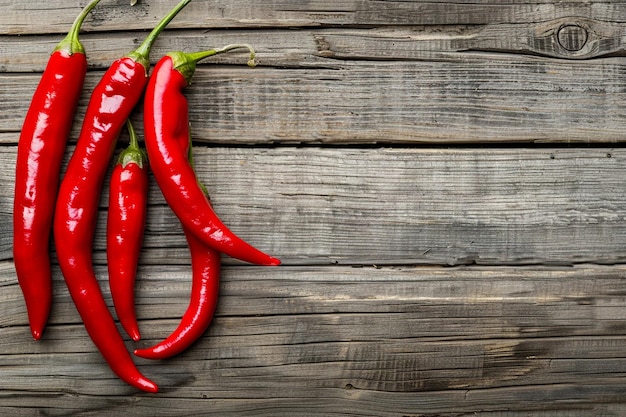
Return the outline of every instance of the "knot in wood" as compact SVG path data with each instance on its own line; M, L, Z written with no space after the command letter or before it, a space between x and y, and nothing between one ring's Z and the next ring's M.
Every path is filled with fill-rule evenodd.
M557 33L557 38L560 46L566 50L573 52L582 50L588 39L588 33L586 29L576 24L568 24L561 26Z

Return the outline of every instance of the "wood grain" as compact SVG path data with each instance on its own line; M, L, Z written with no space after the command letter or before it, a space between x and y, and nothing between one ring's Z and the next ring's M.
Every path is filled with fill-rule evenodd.
M394 415L419 411L428 415L462 409L498 412L507 417L563 403L564 409L593 411L595 401L608 405L621 399L625 390L624 323L623 268L582 265L575 268L462 268L226 267L222 277L221 296L215 321L206 336L183 355L163 363L137 360L142 370L162 384L162 396L138 395L116 381L89 341L57 272L53 318L42 342L30 342L22 302L10 261L0 264L3 310L15 312L10 318L3 314L0 360L11 367L4 368L0 409L19 412L11 406L39 391L48 393L30 404L30 408L66 409L70 397L74 407L106 415L121 410L140 416L174 407L184 415L199 413L209 402L211 415L271 415L281 409L288 415L344 415L351 411L360 415ZM137 290L138 310L145 345L165 336L174 327L186 305L186 294L189 290L189 266L142 266ZM97 272L109 304L110 299L102 266Z
M623 149L516 149L450 149L258 148L208 148L198 146L196 152L198 175L208 188L216 211L233 230L257 246L292 264L434 264L447 265L470 264L573 264L583 262L624 263L626 251L626 200L622 191L626 154ZM152 178L145 258L145 262L162 262L165 249L172 249L174 259L186 259L185 244L178 221L166 205L156 184ZM0 188L2 224L10 225L12 185L12 172L4 172L5 180ZM0 238L0 251L3 259L10 259L11 231L6 229ZM105 207L103 203L95 247L99 252L104 250ZM15 155L8 146L0 157L0 163L10 166ZM104 190L102 201L106 203L108 194ZM103 261L103 253L95 253L98 259Z
M541 142L560 143L621 143L623 139L624 94L621 87L625 74L618 58L590 62L570 61L566 62L489 58L482 56L464 62L390 63L354 63L343 69L295 69L202 67L195 74L192 85L186 92L190 104L190 119L196 140L227 144L346 144L433 143L437 144ZM0 118L0 131L19 132L31 96L39 79L37 74L0 74L0 100L6 104ZM89 72L85 88L88 92L98 82L101 72ZM72 138L76 137L88 95L80 103ZM136 123L141 125L139 108ZM17 134L8 140L17 141Z
M264 28L327 27L430 25L522 23L528 24L566 17L579 16L611 22L623 22L626 5L620 2L555 2L548 0L525 1L512 3L483 0L470 2L446 0L428 1L384 1L378 0L304 1L295 3L289 1L195 0L171 22L169 28L237 28L260 27ZM0 18L1 33L13 35L40 33L64 33L80 10L81 5L60 0L52 0L41 4L23 3L4 0L0 4L5 12ZM86 31L109 31L150 29L173 7L176 1L161 2L141 1L132 8L125 0L99 4L84 25Z

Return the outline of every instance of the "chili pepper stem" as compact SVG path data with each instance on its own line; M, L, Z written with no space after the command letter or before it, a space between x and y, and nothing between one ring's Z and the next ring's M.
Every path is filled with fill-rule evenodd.
M127 127L129 134L129 147L135 148L139 148L139 145L136 133L132 124L129 119L128 121L127 119L126 126Z
M75 53L85 53L84 47L80 42L78 37L83 22L86 17L99 2L101 0L94 0L82 10L80 14L76 18L70 30L62 41L58 43L53 52L62 51L71 55Z
M209 50L191 53L188 54L190 59L196 62L204 58L236 49L244 48L249 50L250 54L249 65L254 66L255 52L251 46L247 44L230 44L220 48L216 48Z
M144 40L140 46L128 55L128 57L143 65L146 70L150 67L149 56L152 46L157 37L170 22L191 0L182 0L158 23Z
M215 48L208 50L190 53L186 53L179 51L175 52L171 52L167 54L172 60L173 68L181 73L187 82L189 82L196 68L197 62L205 58L237 49L243 48L248 49L250 56L247 64L251 67L256 66L255 55L254 49L249 44L230 44L220 48Z
M126 126L129 133L129 143L128 147L121 152L119 156L118 161L123 167L130 163L135 163L142 169L147 160L147 157L144 151L140 148L138 139L133 126L129 119L128 121L127 119Z

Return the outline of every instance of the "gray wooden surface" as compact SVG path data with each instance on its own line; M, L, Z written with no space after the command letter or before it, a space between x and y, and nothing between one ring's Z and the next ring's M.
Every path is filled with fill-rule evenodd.
M141 370L161 386L155 396L134 391L111 373L85 332L58 270L54 265L54 307L43 341L32 342L11 256L11 212L17 140L26 109L49 54L87 1L54 0L43 2L0 2L0 186L0 415L254 416L569 417L626 415L626 156L623 141L626 122L626 2L574 1L288 1L194 0L172 23L153 48L152 62L169 50L193 51L245 41L257 49L260 66L247 69L244 54L232 53L204 61L187 90L199 174L209 190L217 212L239 236L284 260L280 268L255 267L224 257L219 309L208 333L186 353L167 361L136 360ZM190 285L189 257L180 227L153 181L146 237L137 284L137 308L144 339L128 349L159 341L175 327L186 306ZM71 140L75 140L89 92L111 61L135 48L175 1L143 0L131 8L127 0L103 0L85 22L82 37L90 65ZM93 256L105 298L110 304L104 252L105 190ZM132 116L141 135L141 105Z

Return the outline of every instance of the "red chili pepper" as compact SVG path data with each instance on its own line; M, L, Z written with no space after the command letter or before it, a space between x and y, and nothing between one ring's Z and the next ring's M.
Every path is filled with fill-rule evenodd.
M165 359L177 355L185 350L205 333L211 322L217 305L219 292L219 279L221 263L221 256L220 252L208 247L186 228L182 227L189 246L192 266L192 284L189 304L177 328L161 342L151 347L135 350L135 355L149 359ZM193 167L193 156L191 146L191 137L179 143L183 152L187 154L189 162Z
M75 150L70 160L60 187L54 219L54 233L58 260L68 288L88 333L112 369L121 379L138 388L150 392L157 392L157 386L141 374L135 366L104 300L94 272L91 255L100 194L108 166L113 154L117 138L125 122L136 105L147 83L149 62L148 56L152 45L157 36L174 17L191 0L183 0L157 25L138 48L125 57L115 61L105 73L92 93Z
M165 339L152 347L134 350L136 355L148 359L165 359L176 355L184 351L205 333L211 322L218 302L220 265L221 257L219 252L206 246L192 233L184 227L185 236L187 240L191 256L192 272L192 282L190 302L177 328Z
M120 155L111 175L107 223L107 260L111 295L117 315L124 329L134 341L138 341L140 337L135 310L134 283L143 239L146 220L148 185L148 168L146 155L140 148L132 124L128 120L127 127L129 132L130 144Z
M195 70L197 60L243 46L250 49L253 57L253 49L244 45L230 45L226 47L192 54L177 52L167 54L156 64L151 78L146 89L144 105L144 139L153 174L167 202L182 224L186 228L206 245L235 258L252 263L264 265L278 265L281 261L260 251L244 241L227 228L215 213L202 186L198 183L195 172L187 157L186 147L180 145L187 142L190 138L187 101L182 91L188 84Z
M78 37L82 22L100 0L95 0L85 7L77 17L67 35L55 48L50 57L25 118L18 145L16 168L13 228L13 252L18 281L25 299L32 336L36 340L40 339L49 315L52 299L51 271L49 252L49 241L59 180L60 168L86 73L87 63L84 48Z

